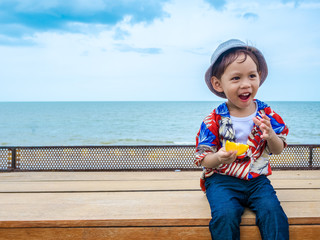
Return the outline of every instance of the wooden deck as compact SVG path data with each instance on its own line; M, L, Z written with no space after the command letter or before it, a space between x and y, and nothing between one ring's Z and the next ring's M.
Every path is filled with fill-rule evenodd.
M58 239L69 240L83 239L87 240L114 239L211 239L208 228L208 223L210 219L210 210L205 195L200 191L199 184L200 171L175 172L170 172L20 172L0 173L0 240L39 239ZM320 170L312 171L275 171L270 178L285 211L289 218L291 240L319 239L320 233ZM255 216L251 211L246 210L242 220L241 229L241 239L260 239L259 231L255 224Z

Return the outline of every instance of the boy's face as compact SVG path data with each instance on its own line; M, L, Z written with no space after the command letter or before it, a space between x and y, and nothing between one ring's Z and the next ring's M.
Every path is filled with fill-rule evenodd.
M247 56L244 62L245 55L241 54L237 59L226 68L220 79L213 77L211 81L213 88L219 92L224 92L228 100L227 104L231 115L242 117L240 116L247 116L251 114L255 111L256 107L253 101L258 90L260 82L260 76L257 70L257 66L250 56Z

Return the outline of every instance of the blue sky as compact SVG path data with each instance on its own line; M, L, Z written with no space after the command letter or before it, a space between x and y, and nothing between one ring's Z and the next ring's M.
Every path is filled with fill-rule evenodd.
M218 44L231 38L238 38L255 46L263 52L269 67L269 76L258 92L257 98L268 101L275 100L320 101L320 80L320 0L262 0L258 1L242 0L93 0L89 1L83 0L0 0L0 70L1 88L0 101L170 101L221 100L208 90L204 81L204 74L209 64L211 55Z

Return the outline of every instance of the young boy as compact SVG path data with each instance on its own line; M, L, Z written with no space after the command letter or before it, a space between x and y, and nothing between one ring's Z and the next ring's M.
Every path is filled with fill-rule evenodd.
M268 157L269 154L280 154L286 146L286 137L288 133L288 129L281 117L277 114L265 103L255 99L258 89L266 79L268 72L267 64L261 51L238 40L233 39L220 44L212 55L211 64L205 75L205 81L211 91L218 96L228 100L220 105L208 116L203 121L196 139L196 155L195 164L204 167L202 179L202 188L205 192L210 205L212 218L209 225L212 239L240 239L240 232L239 227L244 208L248 207L256 213L256 223L260 230L262 239L277 239L282 240L289 239L288 220L282 208L274 190L270 182L266 176L271 174L271 170ZM225 151L226 140L249 145L247 152L237 157L237 151Z

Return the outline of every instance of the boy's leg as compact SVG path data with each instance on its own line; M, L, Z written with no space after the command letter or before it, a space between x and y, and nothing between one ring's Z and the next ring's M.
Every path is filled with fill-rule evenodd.
M212 218L209 224L209 227L211 234L212 239L216 240L225 240L240 239L240 230L239 226L241 221L241 217L245 208L240 204L242 196L238 193L242 190L238 188L234 181L239 180L231 177L218 174L214 174L214 175L207 179L206 180L206 194L210 205Z
M277 197L274 189L269 180L266 176L261 176L256 179L254 179L249 182L250 190L250 195L248 203L250 208L256 213L256 223L260 230L261 236L263 240L284 240L289 239L289 226L287 217L283 210Z

